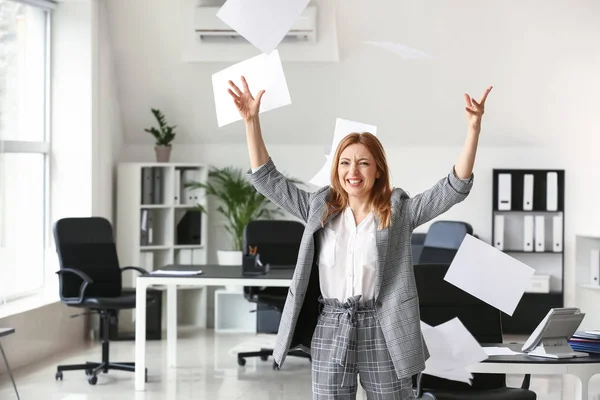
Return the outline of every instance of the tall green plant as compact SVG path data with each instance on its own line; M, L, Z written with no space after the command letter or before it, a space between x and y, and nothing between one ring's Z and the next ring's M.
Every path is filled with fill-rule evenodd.
M243 229L251 221L261 219L273 219L277 214L282 215L281 210L256 190L252 184L247 180L242 169L230 167L224 168L213 168L209 171L207 183L197 182L191 182L185 185L186 187L204 189L207 196L212 196L219 200L221 204L217 207L217 211L227 219L227 224L225 228L232 238L232 250L241 252L243 243ZM197 208L205 214L207 209L198 203ZM296 180L290 179L293 183L301 183Z

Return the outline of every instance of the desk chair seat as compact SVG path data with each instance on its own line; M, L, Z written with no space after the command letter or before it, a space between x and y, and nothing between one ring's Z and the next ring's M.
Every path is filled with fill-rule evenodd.
M107 297L85 298L79 304L76 299L71 299L65 300L65 304L66 304L72 307L89 308L104 308L116 310L134 309L136 306L136 295L124 295L126 296L114 297Z
M136 296L131 294L123 295L122 284L122 273L130 269L143 274L149 274L145 269L131 266L120 268L111 223L104 218L90 217L88 218L65 218L56 222L53 230L60 267L58 272L61 301L69 307L86 308L100 315L101 321L102 361L73 365L58 365L55 380L63 380L63 371L84 370L91 385L96 385L98 374L114 370L135 372L135 362L112 363L109 359L109 328L117 319L119 310L136 308ZM152 303L154 299L148 298L148 304Z
M517 388L500 388L494 389L457 393L440 391L439 393L435 391L430 391L423 394L421 398L423 400L536 400L536 395L534 392Z

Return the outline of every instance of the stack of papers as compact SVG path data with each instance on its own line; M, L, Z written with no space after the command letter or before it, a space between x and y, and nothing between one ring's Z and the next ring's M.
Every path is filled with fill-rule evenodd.
M203 271L201 270L162 270L158 269L160 270L155 270L150 272L149 274L152 275L162 275L183 276L190 276L199 275L203 273Z
M376 135L377 130L376 126L358 122L337 118L335 126L332 144L329 154L325 155L326 160L322 168L318 172L309 182L320 187L323 186L330 185L330 177L333 157L338 146L344 137L351 133L357 133L368 132Z
M470 384L473 377L467 368L488 358L487 354L458 318L453 319L435 327L433 327L421 322L421 326L425 342L430 353L430 357L426 362L426 367L423 373L429 375Z

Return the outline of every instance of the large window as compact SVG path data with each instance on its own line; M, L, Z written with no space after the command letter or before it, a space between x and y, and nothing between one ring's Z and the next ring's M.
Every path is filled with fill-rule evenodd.
M49 129L49 80L51 3L40 0L0 0L0 303L9 301L36 293L43 288L45 271L45 249L47 240L49 163L48 157L50 136Z

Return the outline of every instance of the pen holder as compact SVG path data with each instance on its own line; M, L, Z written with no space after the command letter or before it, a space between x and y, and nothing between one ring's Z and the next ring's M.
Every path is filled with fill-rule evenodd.
M244 275L259 275L267 273L269 270L269 264L262 265L260 261L260 254L256 255L252 254L246 254L243 256L242 267L242 271Z

